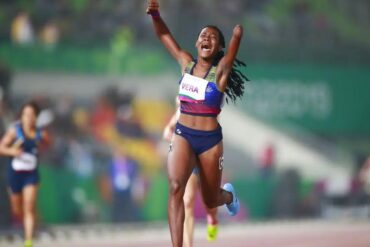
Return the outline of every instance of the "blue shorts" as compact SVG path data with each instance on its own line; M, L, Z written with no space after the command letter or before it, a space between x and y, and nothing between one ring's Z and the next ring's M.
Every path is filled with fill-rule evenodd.
M181 123L177 123L176 126L175 133L185 138L190 145L195 154L198 155L208 150L218 144L223 138L222 133L222 129L220 125L214 130L210 131L207 131L192 129L180 124Z
M18 172L13 169L10 166L8 173L8 185L12 193L17 194L22 192L23 188L27 186L28 185L36 185L39 183L40 179L38 169L31 171L28 172L24 171Z

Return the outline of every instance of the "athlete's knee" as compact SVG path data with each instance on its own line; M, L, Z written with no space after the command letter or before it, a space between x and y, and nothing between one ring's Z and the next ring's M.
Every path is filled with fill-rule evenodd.
M17 217L22 217L23 215L23 210L21 205L12 205L11 208L13 214Z
M33 214L35 210L35 206L33 202L25 202L24 205L23 209L23 213L26 215Z
M169 187L170 195L173 196L179 196L183 197L184 191L185 191L185 187L184 183L179 182L181 181L175 180L170 180L169 183Z
M185 210L188 210L189 211L194 209L195 197L194 195L190 195L186 193L185 192L184 199L184 204Z

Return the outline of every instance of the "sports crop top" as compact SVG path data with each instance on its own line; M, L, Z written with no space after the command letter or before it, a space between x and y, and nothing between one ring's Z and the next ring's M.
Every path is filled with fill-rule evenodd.
M41 130L39 129L36 130L36 136L33 138L28 138L25 134L23 130L22 126L20 122L15 122L16 136L16 140L23 142L20 146L23 151L21 155L17 157L10 159L11 164L11 168L16 171L34 171L37 167L38 145L42 138Z
M179 83L179 91L180 109L181 113L199 116L211 116L216 117L221 112L221 108L223 104L224 97L224 93L219 91L217 87L216 80L216 66L212 66L207 73L204 78L200 78L192 75L196 62L192 60L186 67L183 75Z

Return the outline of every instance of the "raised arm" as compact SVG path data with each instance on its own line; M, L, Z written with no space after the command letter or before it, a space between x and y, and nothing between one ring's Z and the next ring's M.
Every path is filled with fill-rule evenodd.
M159 5L157 0L148 0L147 14L151 15L155 31L157 36L162 43L173 57L177 60L181 67L182 71L183 71L187 64L193 59L191 55L186 51L181 49L180 47L170 32L167 26L161 17L159 13Z
M12 146L12 144L16 138L16 132L14 128L10 128L5 134L0 143L0 155L11 156L17 156L21 154L22 153L22 149L21 151L20 146L22 143L20 140L15 142Z
M234 61L236 57L240 44L243 34L243 29L241 25L236 25L233 30L233 33L227 50L225 55L220 61L217 68L217 73L218 81L220 89L225 90L228 81L228 77L232 69Z

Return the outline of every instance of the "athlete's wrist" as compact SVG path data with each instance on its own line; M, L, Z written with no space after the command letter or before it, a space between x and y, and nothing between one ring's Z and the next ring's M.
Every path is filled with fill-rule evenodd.
M156 19L160 18L160 13L158 9L156 10L150 10L148 14L152 16L151 17L154 19Z

